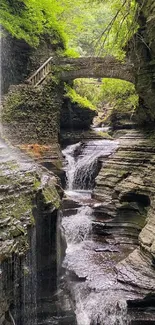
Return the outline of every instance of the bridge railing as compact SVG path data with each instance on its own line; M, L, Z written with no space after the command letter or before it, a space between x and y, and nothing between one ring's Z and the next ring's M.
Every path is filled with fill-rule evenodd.
M43 64L39 69L36 70L36 71L33 75L26 80L26 84L27 83L35 87L39 85L47 76L51 71L51 62L53 58L51 57L44 63Z

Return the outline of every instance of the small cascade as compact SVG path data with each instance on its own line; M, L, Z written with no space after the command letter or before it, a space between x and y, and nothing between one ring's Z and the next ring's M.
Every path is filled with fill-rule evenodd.
M72 187L74 176L76 166L75 161L76 161L76 157L78 153L80 150L81 146L81 142L78 143L73 145L68 146L66 149L65 148L62 152L66 159L67 163L66 170L67 182L67 186L70 191L72 188Z
M30 245L33 250L29 250L25 256L12 255L9 259L3 262L2 266L2 271L1 275L2 279L2 283L1 294L4 289L5 298L10 302L10 295L12 299L10 304L6 313L6 319L10 322L5 324L10 324L23 325L37 325L37 306L36 299L37 295L36 268L36 250L35 239L36 237L35 232L35 228L31 232L30 241Z
M62 226L65 232L65 235L68 247L73 245L81 242L87 239L90 234L92 230L92 219L91 221L92 209L88 206L84 206L79 208L76 215L72 215L69 217L64 217L62 220Z
M68 183L68 190L91 189L94 187L94 181L99 171L100 167L98 161L99 157L106 158L111 155L118 145L118 141L102 140L96 141L90 141L83 143L79 143L69 146L63 151L63 155L65 156L67 163L66 171Z

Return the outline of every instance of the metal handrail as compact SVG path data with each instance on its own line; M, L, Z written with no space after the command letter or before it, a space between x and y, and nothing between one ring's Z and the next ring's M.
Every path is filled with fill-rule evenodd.
M30 84L35 87L39 85L46 77L50 72L51 70L51 62L53 58L54 57L50 57L46 62L44 62L42 66L36 70L36 72L30 77L26 80L26 83Z

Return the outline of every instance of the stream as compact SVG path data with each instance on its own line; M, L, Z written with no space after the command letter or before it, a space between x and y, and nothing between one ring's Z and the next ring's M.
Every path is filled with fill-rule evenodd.
M68 146L63 152L65 159L65 167L67 178L67 184L65 194L63 214L61 224L62 233L65 238L67 246L63 263L68 290L74 303L77 325L121 325L130 324L129 316L127 314L127 307L126 300L134 298L129 286L124 289L124 285L117 282L117 276L115 270L115 265L129 254L134 249L134 245L129 247L125 242L116 242L112 236L109 241L109 236L99 236L93 231L94 225L99 222L95 216L95 209L100 207L101 203L93 199L93 189L95 185L95 180L100 168L100 159L105 160L118 148L118 141L104 140L96 140L94 141L89 141Z

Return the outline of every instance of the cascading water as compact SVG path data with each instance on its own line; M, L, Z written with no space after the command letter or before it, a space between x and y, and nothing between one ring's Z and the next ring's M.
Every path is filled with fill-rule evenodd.
M81 143L76 143L78 144L71 145L69 146L62 152L66 159L68 164L67 169L66 167L67 183L68 189L71 191L74 178L75 168L75 163L77 154L81 147Z
M98 164L98 159L102 159L102 163L106 158L115 151L118 145L117 141L103 140L91 141L83 143L79 143L67 147L63 152L67 162L65 167L67 176L67 193L69 202L73 202L70 215L68 215L68 210L64 211L61 224L62 232L66 239L67 246L65 258L63 262L63 266L66 270L66 274L69 288L75 305L75 312L78 325L126 325L130 324L127 312L127 307L126 300L132 297L132 293L124 290L123 285L118 284L116 274L114 270L116 263L121 260L126 253L125 250L120 251L120 247L115 246L114 251L111 250L105 239L97 239L93 234L92 223L94 219L93 212L93 204L97 204L91 198L91 194L92 184L97 173L96 169ZM74 208L74 203L78 202L82 206Z
M98 161L99 157L105 158L109 156L116 149L117 145L117 141L103 140L99 140L97 141L89 141L85 143L79 143L72 145L68 146L64 151L63 149L63 155L65 156L67 163L67 167L66 169L68 185L68 190L81 189L92 189L94 185L94 180L97 175L99 171L98 166L99 168Z
M80 243L88 238L91 232L92 228L92 220L91 222L92 209L88 206L82 206L84 207L80 207L75 215L69 217L64 217L62 220L62 226L65 230L65 235L67 243L68 248L66 249L70 250L74 249L76 244Z

